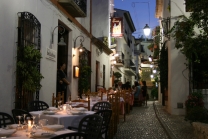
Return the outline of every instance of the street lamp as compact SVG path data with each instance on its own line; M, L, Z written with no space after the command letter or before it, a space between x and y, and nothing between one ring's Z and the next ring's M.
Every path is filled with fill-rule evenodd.
M150 28L147 23L143 29L144 33L144 34L146 37L150 35Z
M80 45L78 49L79 49L80 52L83 52L84 50L84 48L82 42L84 42L84 38L81 34L80 36L77 36L74 42L74 50L76 47L76 42L77 38L81 37L80 41Z
M53 45L54 41L54 30L58 27L62 28L62 32L60 31L58 31L62 36L65 31L65 28L61 25L59 25L57 26L53 29L52 36L52 43L51 48L54 44ZM60 42L57 44L61 46L66 46L66 43L64 41L63 35L60 39Z

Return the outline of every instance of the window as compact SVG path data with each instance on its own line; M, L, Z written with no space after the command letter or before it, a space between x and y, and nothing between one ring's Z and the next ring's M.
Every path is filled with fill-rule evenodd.
M17 56L17 62L19 61L23 61L25 60L23 50L28 46L33 46L34 48L35 49L40 50L41 38L40 31L41 33L41 25L40 23L34 15L28 12L22 12L18 13L19 18L18 21L18 28L17 26L18 32L18 39L17 43L18 47ZM24 81L24 77L23 79L17 70L16 77L16 88L17 88L15 104L15 108L19 108L23 109L27 108L27 106L28 102L34 99L34 92L30 92L29 90L24 90L23 85ZM37 89L35 98L38 100L39 98L39 89L38 91ZM37 69L40 73L40 63L38 63L34 62L38 65L37 67ZM31 64L34 61L30 61Z

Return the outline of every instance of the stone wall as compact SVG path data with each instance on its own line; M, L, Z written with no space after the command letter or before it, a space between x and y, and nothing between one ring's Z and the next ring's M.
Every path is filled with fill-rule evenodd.
M208 139L208 124L197 122L193 122L194 131L195 135L199 138L197 139Z

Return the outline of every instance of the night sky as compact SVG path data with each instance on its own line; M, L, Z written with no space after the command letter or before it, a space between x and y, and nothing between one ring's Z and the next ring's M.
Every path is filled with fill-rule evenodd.
M152 31L155 27L159 25L158 19L156 17L155 19L155 14L156 0L114 0L115 8L129 11L135 26L136 30L133 34L136 38L142 37L140 36L143 35L143 29L146 23L147 24L148 24ZM149 4L149 9L148 7ZM149 37L151 37L150 35Z

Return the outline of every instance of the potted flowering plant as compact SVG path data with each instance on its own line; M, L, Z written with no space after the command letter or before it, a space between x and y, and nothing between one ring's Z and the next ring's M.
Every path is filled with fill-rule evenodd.
M191 122L196 122L194 121L203 122L207 123L208 121L208 114L206 108L204 106L203 98L203 94L199 91L198 91L191 93L188 97L188 98L185 102L186 109L186 113L185 120L189 120Z
M189 95L187 101L186 99L185 104L186 108L190 109L188 108L200 107L204 107L203 97L202 93L198 91L199 92L194 92Z

